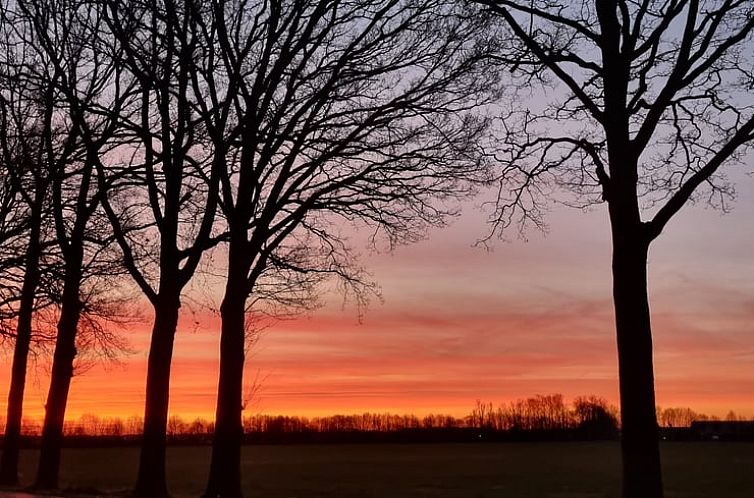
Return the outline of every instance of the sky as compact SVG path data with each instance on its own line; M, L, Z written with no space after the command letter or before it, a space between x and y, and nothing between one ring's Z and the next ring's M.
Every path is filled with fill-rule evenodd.
M548 216L548 233L528 232L526 241L512 234L509 240L495 242L489 251L473 243L487 233L483 213L471 202L449 228L431 231L426 240L385 254L362 250L362 260L381 287L382 300L374 300L360 319L357 308L332 291L323 290L323 307L308 315L279 323L265 331L249 355L246 372L248 405L245 414L282 414L312 416L337 413L383 412L468 414L477 399L498 404L537 394L561 393L568 399L585 394L602 396L617 405L617 364L611 296L609 227L605 205L586 211L554 205ZM653 319L657 402L661 406L688 406L701 412L723 416L731 409L747 417L754 416L754 237L754 178L743 176L737 180L738 198L727 215L698 205L685 208L652 246L649 259L651 308ZM171 413L188 419L199 416L211 419L214 410L219 342L219 319L195 305L192 313L185 313L176 338L170 405ZM73 379L67 419L75 419L84 413L123 417L142 414L150 316L124 331L133 351L117 365L99 365ZM47 383L44 361L28 377L25 414L33 418L42 416ZM0 399L7 399L11 353L4 350L0 381Z

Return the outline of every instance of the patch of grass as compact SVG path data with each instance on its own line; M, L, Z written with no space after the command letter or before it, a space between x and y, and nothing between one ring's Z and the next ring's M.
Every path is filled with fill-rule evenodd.
M248 446L244 448L242 461L245 497L250 498L550 498L618 498L620 494L620 455L618 443L543 443L386 445L314 445ZM751 498L754 494L754 443L664 443L662 448L667 498ZM104 449L68 449L63 452L62 487L72 489L96 489L115 493L128 491L136 476L138 448L108 448ZM201 495L206 478L210 454L209 447L173 447L168 449L168 473L170 490L177 498ZM29 484L34 474L37 452L29 450L22 454L23 484Z

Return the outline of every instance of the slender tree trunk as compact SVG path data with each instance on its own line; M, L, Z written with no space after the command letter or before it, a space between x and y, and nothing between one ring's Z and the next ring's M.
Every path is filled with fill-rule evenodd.
M168 413L170 373L174 340L177 326L180 303L180 294L176 293L168 297L161 295L155 307L155 318L153 326L148 364L144 426L138 473L134 492L136 496L147 498L160 498L168 496L165 467L166 435Z
M647 257L649 242L640 236L614 237L613 260L613 289L617 334L622 432L621 444L623 461L623 498L663 498L662 477L656 416L653 365L653 351L647 287Z
M8 398L5 433L3 443L2 457L0 461L0 485L14 485L18 483L18 468L24 395L27 366L32 334L32 321L36 294L40 276L40 271L39 267L41 255L41 218L38 213L32 218L29 241L25 258L25 271L20 300L10 386Z
M243 434L242 423L242 395L245 339L246 270L233 271L232 264L221 309L221 320L220 369L215 423L209 476L204 498L241 498L240 452Z
M76 339L81 309L80 299L81 259L67 264L60 317L57 327L57 335L47 401L45 407L46 411L43 429L40 456L35 487L43 489L53 489L58 487L60 456L63 438L63 428L76 351Z

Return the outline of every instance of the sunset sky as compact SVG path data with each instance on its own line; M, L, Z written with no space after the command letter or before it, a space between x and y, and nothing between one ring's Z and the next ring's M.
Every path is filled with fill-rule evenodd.
M363 262L380 284L384 303L374 300L359 324L357 309L332 292L323 297L324 306L310 315L280 323L265 332L248 359L247 380L257 379L260 390L245 413L310 415L370 411L467 414L477 398L498 403L536 394L561 393L568 399L581 394L597 394L617 404L617 369L611 298L609 229L604 205L589 212L554 206L549 216L550 233L528 232L528 240L497 241L489 252L472 244L485 233L484 216L472 202L450 228L433 231L426 241L382 255L362 249ZM730 215L698 206L685 208L654 245L650 255L650 288L654 325L657 399L660 406L687 406L709 414L725 415L729 409L754 417L754 177L737 178L738 198ZM177 334L170 411L188 418L196 416L213 417L217 372L219 321L208 312L194 305L195 315L186 315ZM149 324L148 318L125 333L135 353L123 359L123 365L97 367L74 379L67 418L74 419L84 413L125 416L142 414ZM28 378L25 415L41 417L48 382L43 361ZM0 373L0 397L7 399L11 352L6 348Z

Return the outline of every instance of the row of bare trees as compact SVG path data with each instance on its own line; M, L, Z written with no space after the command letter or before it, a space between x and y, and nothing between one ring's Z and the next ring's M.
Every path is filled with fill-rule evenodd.
M569 406L564 401L562 395L540 395L527 399L522 399L495 407L491 404L478 401L467 417L457 417L445 414L430 414L420 417L411 414L371 413L309 417L273 415L261 415L243 416L242 421L243 433L338 432L358 431L369 432L386 432L416 429L472 428L502 430L547 430L571 428L605 417L612 421L614 427L618 427L617 409L601 398L593 396L576 397ZM118 417L99 417L93 414L84 414L78 420L67 422L64 427L64 433L71 435L116 436L141 434L143 420L139 417L130 417L124 420ZM168 418L167 435L194 435L211 434L214 430L214 424L204 419L185 420L176 414ZM29 420L23 432L28 435L40 434L40 426ZM693 412L689 409L676 408L668 410ZM694 419L701 417L694 413Z
M472 427L499 430L539 430L543 431L575 427L587 423L600 422L604 421L616 428L618 425L617 410L601 398L592 396L575 398L569 407L565 402L561 394L539 395L525 399L521 399L496 407L491 403L478 400L475 407L469 416L468 424Z
M32 345L42 343L53 344L52 373L43 432L44 449L40 465L40 482L52 471L57 475L63 418L76 356L85 362L88 354L99 351L107 357L124 349L124 343L109 327L126 318L117 286L121 268L109 225L99 206L104 191L95 188L95 164L90 157L106 153L114 136L115 120L112 115L90 120L87 129L80 126L82 107L96 105L105 90L107 67L92 64L91 37L83 23L76 22L77 11L56 11L54 16L43 16L32 3L3 2L0 14L2 37L0 44L0 155L2 163L4 209L2 227L2 281L4 330L15 339L0 478L4 484L17 481L19 441L27 365Z
M422 416L385 413L368 413L311 417L272 415L261 415L244 416L242 420L243 434L268 433L290 433L377 432L389 432L409 430L470 428L501 431L519 430L524 431L546 431L578 428L596 424L616 432L619 427L618 409L601 398L593 396L576 397L569 405L563 404L560 394L529 398L495 406L491 403L479 401L469 414L464 417L435 413ZM83 414L78 419L65 421L63 432L65 436L88 436L111 437L140 436L143 428L143 417L134 416L126 418L114 417L101 417L94 414ZM749 421L750 419L731 410L723 417L701 413L687 407L657 408L657 416L660 427L671 428L686 428L696 421ZM214 423L200 416L189 421L178 415L168 417L167 432L168 437L183 436L211 436L214 431ZM41 436L43 427L38 420L24 419L21 433L26 436ZM0 430L4 429L4 421L0 419ZM608 431L599 434L612 435Z
M681 427L689 427L693 421L715 421L738 422L748 421L752 420L744 415L738 414L733 410L729 410L723 418L715 415L709 415L697 412L690 408L686 407L673 407L665 408L657 407L657 417L659 426L668 428Z
M486 39L488 17L456 2L416 0L270 2L171 0L94 1L88 0L10 0L2 4L3 43L0 64L4 194L8 199L3 235L10 268L2 274L10 301L7 323L15 323L13 368L0 476L4 484L17 482L24 384L35 319L48 304L56 308L57 328L36 486L57 488L66 403L86 317L96 314L111 321L124 289L136 289L154 308L148 364L143 436L135 494L147 497L167 496L165 461L170 370L179 313L185 291L205 261L221 281L220 372L212 454L206 496L240 496L240 457L245 349L255 313L311 307L317 284L332 275L362 303L375 288L352 257L343 224L365 226L391 245L419 239L427 225L442 224L452 208L446 201L469 193L469 181L483 180L486 173L480 139L488 120L473 111L493 96L496 77L490 69L491 46Z
M3 332L15 340L0 482L16 482L24 386L29 352L37 339L55 341L37 485L56 487L65 409L74 364L82 346L118 342L107 320L121 321L131 288L153 307L142 446L136 495L166 497L165 454L171 361L180 308L191 281L205 265L220 279L220 372L212 458L206 496L239 497L245 347L249 330L259 325L256 312L311 308L317 284L333 276L361 302L375 289L354 260L343 224L365 226L392 245L419 239L427 226L441 224L452 211L450 200L471 193L471 185L495 183L499 198L491 219L494 235L531 224L541 227L548 202L557 199L577 207L607 202L613 241L613 274L621 401L624 497L659 498L663 495L655 410L652 341L647 286L647 259L650 245L685 204L698 199L725 206L733 190L720 168L742 161L754 138L752 42L754 7L748 0L316 0L256 2L241 0L5 0L0 6L0 154L0 228ZM43 317L55 317L55 333L40 325Z
M575 397L570 404L564 404L562 395L537 395L537 396L497 405L479 400L467 416L461 417L446 414L432 413L422 416L385 413L368 413L311 417L272 415L254 415L242 417L243 434L259 433L330 432L356 431L369 432L387 432L411 429L441 429L464 428L491 429L500 431L511 430L542 430L565 429L583 426L592 423L602 423L617 429L620 423L618 409L603 398L592 396ZM103 417L88 413L74 420L67 420L62 428L65 436L96 436L113 437L142 435L143 418L138 416L126 417ZM698 412L688 407L657 407L657 419L660 427L671 428L689 428L694 421L749 421L750 419L731 410L723 418ZM168 417L167 436L210 435L214 432L214 423L202 417L188 420L178 415ZM28 436L38 436L42 434L42 426L39 420L25 418L22 423L22 434ZM0 419L0 432L5 428L4 419Z

